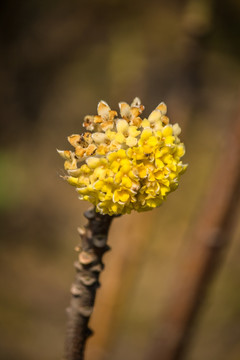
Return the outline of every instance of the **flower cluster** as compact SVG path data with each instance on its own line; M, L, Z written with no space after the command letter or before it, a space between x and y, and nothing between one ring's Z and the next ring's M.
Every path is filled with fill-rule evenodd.
M97 108L98 116L85 116L83 125L87 131L81 135L72 135L68 137L70 144L74 147L74 151L57 151L65 160L65 169L68 175L64 177L70 184L76 187L80 199L88 201L95 205L98 212L111 215L129 213L133 210L144 211L157 207L161 204L168 194L177 188L180 176L185 170L187 165L182 164L181 158L185 152L184 146L178 138L181 130L178 124L171 125L166 115L167 109L166 105L162 102L156 108L147 118L142 119L140 116L144 108L139 99L135 98L131 106L124 102L119 103L120 113L120 118L116 111L111 110L107 103L100 101Z

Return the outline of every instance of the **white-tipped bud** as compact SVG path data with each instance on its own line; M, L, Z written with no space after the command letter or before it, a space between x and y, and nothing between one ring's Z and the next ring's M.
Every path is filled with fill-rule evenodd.
M156 107L156 111L157 110L161 111L162 115L166 115L167 111L167 107L165 103L163 102L162 102Z
M95 132L97 133L93 133L92 135L92 139L93 139L95 143L99 144L103 144L105 142L106 138L107 138L105 133Z
M61 150L57 149L57 151L62 158L66 160L70 160L71 158L71 152L67 150L63 151L65 150Z
M181 131L181 129L178 123L177 123L173 125L172 126L174 135L176 136L180 135Z
M131 105L131 107L140 107L141 105L141 100L137 97L135 97Z
M129 132L128 131L129 126L127 121L122 119L118 119L120 120L117 120L116 127L118 132L123 133Z
M123 118L128 118L126 119L130 118L131 114L130 109L131 109L129 105L128 104L124 102L121 102L119 103L120 113Z
M149 115L148 119L150 123L154 123L161 120L161 118L162 114L160 110L155 110Z
M111 110L109 106L106 102L101 100L98 104L97 109L98 115L105 119L109 117L109 111Z
M77 169L69 169L68 172L69 175L74 177L78 177L81 173L81 169L79 168Z
M86 159L86 162L89 168L94 169L100 165L101 163L101 159L96 157L90 157Z

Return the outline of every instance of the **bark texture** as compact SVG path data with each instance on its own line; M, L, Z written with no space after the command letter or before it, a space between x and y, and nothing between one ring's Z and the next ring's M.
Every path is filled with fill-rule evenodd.
M93 309L97 288L100 286L99 281L99 276L104 266L102 262L102 257L104 253L110 249L107 243L108 232L113 216L98 214L94 208L87 211L84 215L88 219L88 223L82 228L78 229L81 239L81 246L75 249L79 252L78 259L74 264L76 271L76 276L71 288L71 298L70 305L67 311L68 316L67 333L65 348L65 360L82 360L84 357L84 351L87 339L92 333L88 326L88 323Z

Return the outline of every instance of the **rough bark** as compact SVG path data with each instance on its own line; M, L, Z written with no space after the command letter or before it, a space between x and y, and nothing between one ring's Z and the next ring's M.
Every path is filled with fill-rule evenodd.
M71 288L71 299L69 308L67 310L68 317L67 332L65 348L65 360L83 360L84 356L84 351L87 339L92 333L88 326L88 323L93 309L97 288L100 286L99 281L99 276L104 266L102 262L102 257L104 253L110 249L107 243L108 232L113 216L98 214L94 209L90 209L84 214L88 221L84 228L79 228L78 230L82 241L80 247L75 248L79 252L78 259L74 264L76 271L76 276Z

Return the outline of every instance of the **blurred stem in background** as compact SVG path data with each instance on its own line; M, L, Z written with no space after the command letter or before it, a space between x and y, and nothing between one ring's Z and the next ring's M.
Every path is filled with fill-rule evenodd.
M99 275L103 269L102 256L110 248L107 244L108 231L113 218L112 216L98 214L94 208L85 212L85 217L89 220L85 228L79 228L79 233L82 239L81 246L76 249L79 253L78 260L74 264L77 272L75 280L71 288L71 292L72 296L70 306L67 310L68 318L65 359L68 360L82 360L84 356L85 345L88 338L92 333L88 326L89 319L93 310L97 288L99 287Z
M188 122L194 114L202 106L203 98L204 70L207 54L207 44L212 27L212 16L214 0L188 0L183 6L181 12L181 34L178 40L179 52L179 60L173 68L169 69L170 74L174 70L174 79L168 93L169 101L168 99L169 108L173 109L174 118L176 118L182 127L187 125Z
M194 228L188 242L188 246L179 264L176 278L170 291L164 317L156 331L150 354L145 358L153 360L178 360L183 359L191 338L192 327L200 310L200 306L205 298L208 288L211 283L213 276L220 267L222 258L222 252L230 242L236 219L236 212L239 201L240 192L240 108L232 125L223 148L220 152L220 157L218 166L213 177L208 194L197 224Z

